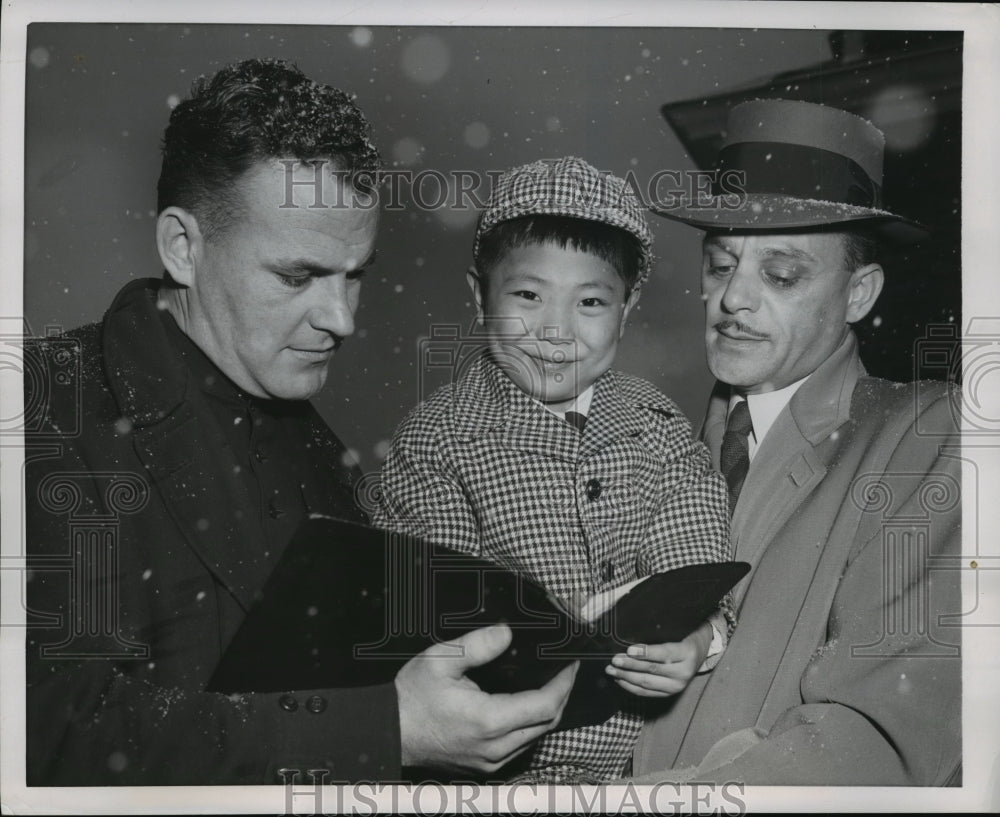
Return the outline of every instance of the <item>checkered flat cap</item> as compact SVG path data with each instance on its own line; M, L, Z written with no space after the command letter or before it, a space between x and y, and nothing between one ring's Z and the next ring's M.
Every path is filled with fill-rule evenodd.
M481 238L500 223L527 216L542 215L566 216L598 222L625 230L639 241L641 252L638 284L644 282L649 276L652 266L652 236L647 223L644 210L633 191L623 179L598 170L580 158L567 157L559 159L545 159L511 169L499 178L479 219L473 249L473 257L478 260Z

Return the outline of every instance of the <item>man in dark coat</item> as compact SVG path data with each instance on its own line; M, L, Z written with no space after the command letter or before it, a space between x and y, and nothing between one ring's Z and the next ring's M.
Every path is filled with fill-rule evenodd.
M368 688L296 690L228 696L204 691L214 669L298 524L313 512L362 520L352 493L358 474L341 443L307 401L323 387L332 355L353 329L362 275L374 255L378 215L372 184L379 164L366 119L345 93L309 80L285 63L247 59L197 83L192 98L175 107L164 140L156 237L165 277L133 281L122 289L100 323L27 345L26 355L35 370L52 372L48 393L26 377L26 404L45 418L27 437L27 540L29 557L27 663L27 778L29 785L282 783L291 769L328 769L326 781L399 779L403 765L485 773L499 767L558 721L575 669L568 668L542 689L502 698L487 696L464 678L465 668L486 662L506 648L510 633L503 627L477 631L463 638L461 656L445 658L440 645L411 660L390 684Z

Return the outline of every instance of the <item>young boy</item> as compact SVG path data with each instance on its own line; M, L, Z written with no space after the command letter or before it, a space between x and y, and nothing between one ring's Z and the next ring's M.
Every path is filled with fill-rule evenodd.
M395 433L381 476L381 501L373 516L374 524L419 535L525 574L570 604L652 573L688 564L729 559L727 494L724 481L712 468L707 448L693 440L689 423L675 405L645 380L610 370L627 318L650 271L652 238L641 207L623 180L600 173L582 160L571 157L519 167L500 178L479 221L468 279L490 347L455 382L438 390L406 418ZM614 659L607 673L634 696L605 723L548 734L535 746L522 780L542 782L600 782L621 774L641 725L641 699L678 693L726 636L726 619L720 613L679 644L636 645Z

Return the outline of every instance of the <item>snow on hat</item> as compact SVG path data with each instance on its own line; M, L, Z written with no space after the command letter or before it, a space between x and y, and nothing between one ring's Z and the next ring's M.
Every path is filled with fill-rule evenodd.
M716 190L709 196L650 205L657 214L707 230L783 230L835 225L861 224L889 239L904 242L919 240L929 233L924 226L882 208L884 134L870 122L854 114L836 108L808 102L760 98L734 106L729 113L725 137L717 164ZM721 174L737 173L726 183ZM743 192L734 194L734 185Z

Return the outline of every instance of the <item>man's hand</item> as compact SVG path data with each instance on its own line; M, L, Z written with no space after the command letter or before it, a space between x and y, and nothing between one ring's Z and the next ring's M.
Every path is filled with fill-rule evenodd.
M704 662L712 640L712 624L705 622L681 642L652 645L632 644L625 654L615 655L606 670L624 690L643 697L667 697L683 690Z
M505 624L471 632L453 641L435 645L409 661L398 673L395 680L399 700L402 765L432 767L450 771L471 771L489 773L497 770L558 723L573 684L578 662L567 667L540 689L511 694L487 694L464 675L467 669L487 663L502 653L510 643L513 634Z

